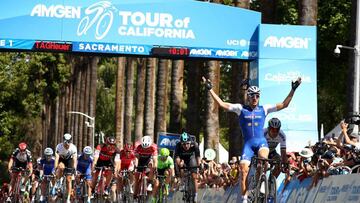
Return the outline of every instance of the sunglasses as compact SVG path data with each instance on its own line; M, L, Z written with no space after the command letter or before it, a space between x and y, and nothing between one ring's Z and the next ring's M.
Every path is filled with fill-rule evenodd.
M250 94L249 97L253 99L253 98L257 98L257 99L261 96L258 94Z
M187 143L182 143L183 146L188 145L192 144L190 143L192 142L185 142Z
M274 128L270 127L271 132L272 131L277 132L281 129L277 128Z

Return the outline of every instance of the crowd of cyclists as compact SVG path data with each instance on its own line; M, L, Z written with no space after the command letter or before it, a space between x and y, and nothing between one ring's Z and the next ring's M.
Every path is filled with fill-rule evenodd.
M247 178L251 161L254 156L279 160L280 164L276 165L273 173L277 178L281 172L286 173L285 185L294 177L302 180L308 177L312 177L311 187L315 186L319 179L330 175L350 173L351 171L348 166L354 166L360 163L357 157L360 150L360 143L358 137L348 132L348 126L345 122L341 122L342 132L338 138L325 139L296 153L286 151L286 135L281 129L281 121L277 118L271 118L264 129L265 119L269 113L278 111L287 107L301 81L301 77L292 83L290 92L283 102L273 105L259 106L260 89L254 85L247 88L248 105L228 103L221 100L213 90L211 82L203 78L204 84L218 105L222 108L237 114L244 139L243 151L240 157L234 157L227 163L218 164L213 160L201 159L198 143L185 132L181 134L173 154L166 148L159 149L150 136L145 136L134 144L125 143L122 149L116 147L117 140L113 137L107 137L105 143L99 145L94 149L87 145L79 154L77 148L72 142L72 134L64 134L62 143L58 144L54 150L50 148L45 149L42 157L37 159L33 167L31 153L28 149L26 143L20 143L11 156L8 166L11 180L9 185L3 186L2 191L7 191L9 201L16 197L16 186L19 174L26 174L23 183L32 182L24 188L29 192L29 198L34 200L39 187L41 192L39 202L48 202L49 194L45 193L48 181L47 177L53 176L50 182L54 185L63 177L66 190L62 197L68 202L72 202L74 195L79 192L78 184L83 179L87 187L87 196L86 202L90 202L99 195L96 190L100 179L104 180L104 196L109 196L113 202L121 200L126 183L130 183L130 192L134 201L141 195L141 183L144 173L147 177L146 191L149 191L147 199L156 203L160 185L165 185L167 193L177 190L183 191L185 171L194 186L194 203L198 199L197 194L198 188L207 187L215 188L232 186L240 183L241 202L248 202ZM280 144L280 154L275 150ZM161 183L159 177L164 177ZM57 193L57 191L50 191L50 193Z

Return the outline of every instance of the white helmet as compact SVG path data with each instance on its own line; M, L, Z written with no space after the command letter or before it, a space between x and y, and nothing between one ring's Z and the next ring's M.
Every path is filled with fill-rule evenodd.
M247 91L247 95L258 94L260 94L260 89L256 86L250 86Z
M143 148L147 148L151 146L152 144L152 138L149 136L144 136L142 139L142 140L141 144Z
M90 146L86 146L85 148L84 146L83 153L87 155L91 155L93 152L91 147Z
M44 151L44 155L47 156L52 156L53 154L53 150L50 148L46 148Z
M63 137L65 143L66 142L71 142L72 136L71 134L67 133L65 133Z

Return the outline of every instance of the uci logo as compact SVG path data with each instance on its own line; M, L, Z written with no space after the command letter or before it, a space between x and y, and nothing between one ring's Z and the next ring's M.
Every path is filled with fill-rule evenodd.
M85 10L85 17L81 19L77 29L77 36L86 35L86 33L91 27L95 26L95 37L98 41L99 40L103 39L107 34L112 26L114 17L113 11L115 12L118 10L108 1L101 1L91 5L87 8Z

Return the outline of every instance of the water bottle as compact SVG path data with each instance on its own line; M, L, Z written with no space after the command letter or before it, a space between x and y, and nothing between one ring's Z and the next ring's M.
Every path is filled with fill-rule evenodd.
M269 197L268 198L268 203L273 203L274 202L274 198L271 196Z

